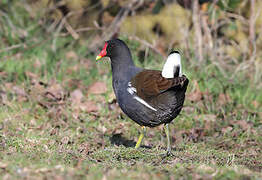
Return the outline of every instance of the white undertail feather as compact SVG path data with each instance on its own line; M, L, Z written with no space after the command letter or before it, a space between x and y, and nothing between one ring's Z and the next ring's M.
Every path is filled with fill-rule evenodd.
M181 57L179 53L175 52L171 54L170 54L167 59L166 63L164 65L162 72L162 76L166 78L174 78L174 73L175 73L177 68L179 68L179 77L182 77L182 70Z

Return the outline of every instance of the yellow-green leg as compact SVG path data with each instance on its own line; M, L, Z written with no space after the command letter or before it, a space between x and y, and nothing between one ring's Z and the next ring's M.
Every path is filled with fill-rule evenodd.
M171 155L171 149L170 142L169 131L168 124L164 124L166 125L164 127L167 138L167 156Z
M146 130L147 129L143 126L141 126L142 131L136 144L135 149L139 148L144 137Z

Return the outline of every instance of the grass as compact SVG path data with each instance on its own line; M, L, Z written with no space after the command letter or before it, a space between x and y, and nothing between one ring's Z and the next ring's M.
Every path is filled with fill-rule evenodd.
M105 61L95 62L95 54L88 53L87 46L88 42L79 42L69 37L57 37L54 50L54 33L48 33L35 21L28 23L22 22L29 17L16 21L17 14L9 15L0 20L5 23L5 30L1 34L1 50L19 43L26 45L15 49L3 51L0 55L1 61L0 68L0 176L5 179L18 179L22 178L37 179L51 178L76 179L157 179L161 178L166 179L257 179L262 178L262 157L261 153L262 141L261 131L262 123L262 95L261 86L257 86L247 72L243 71L230 78L233 71L221 71L221 68L208 61L200 66L193 60L183 60L184 71L190 79L190 83L184 108L179 117L174 120L170 127L173 152L173 156L164 158L166 139L162 127L148 129L142 148L135 150L134 146L139 134L139 127L122 113L113 99L111 84L111 74L109 62ZM148 68L161 69L163 62L162 58L150 52L146 62L140 62L136 55L139 46L137 42L131 41L126 37L122 37L130 47L137 65ZM85 103L92 101L98 109L94 113L80 108L71 97L75 89L81 91L84 96L81 100ZM104 83L108 87L106 91L98 94L90 93L89 88L97 81ZM23 29L28 33L25 39L21 39L18 31L12 31L12 27L8 21L12 22L14 26Z

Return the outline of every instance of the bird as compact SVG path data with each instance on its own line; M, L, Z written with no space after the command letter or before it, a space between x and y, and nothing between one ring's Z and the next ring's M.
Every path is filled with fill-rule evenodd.
M167 139L167 149L166 154L171 155L171 150L168 124L178 116L183 106L186 91L189 81L187 77L182 74L181 56L178 51L172 51L168 56L162 70L155 70L145 69L138 67L134 64L130 50L124 41L117 39L112 39L107 41L106 41L103 48L96 58L97 61L104 57L109 57L111 62L112 78L112 84L116 99L122 111L131 119L141 126L142 130L135 146L135 149L139 148L146 132L146 127L155 127L164 124L164 127Z

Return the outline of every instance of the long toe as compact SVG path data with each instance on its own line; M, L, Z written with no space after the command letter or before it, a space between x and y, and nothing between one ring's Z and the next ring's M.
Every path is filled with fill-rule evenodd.
M166 153L166 155L167 157L172 156L173 156L172 151L171 153L171 149L168 149Z

